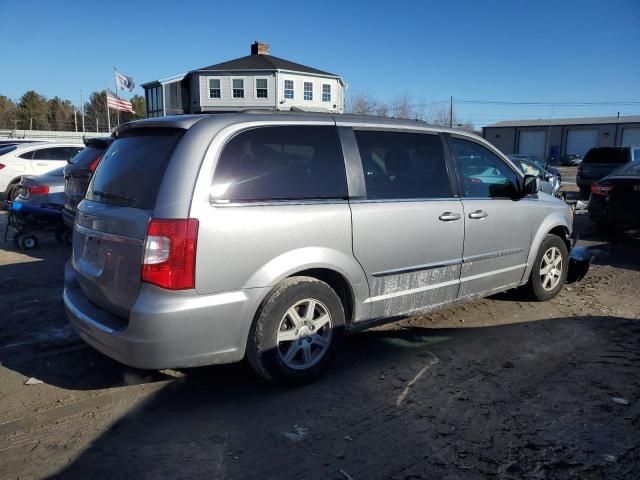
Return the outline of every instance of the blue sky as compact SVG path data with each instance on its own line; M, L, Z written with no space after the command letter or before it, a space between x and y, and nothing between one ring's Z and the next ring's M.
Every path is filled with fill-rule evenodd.
M418 103L453 99L528 102L587 102L640 101L640 0L528 1L390 1L254 2L207 1L99 2L0 0L0 44L4 46L0 68L0 93L17 100L29 88L50 97L58 95L79 104L80 89L87 93L113 83L113 66L134 77L137 84L248 54L250 43L257 39L271 44L271 54L343 75L348 84L348 94L366 93L385 101L406 92ZM640 114L640 105L539 106L470 104L456 103L457 116L481 125L507 118L528 118L610 114Z

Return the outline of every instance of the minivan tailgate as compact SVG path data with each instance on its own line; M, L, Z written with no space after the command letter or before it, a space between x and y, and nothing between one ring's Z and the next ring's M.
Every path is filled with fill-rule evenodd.
M85 200L80 203L74 227L73 240L72 267L76 273L79 285L88 299L100 307L123 318L128 318L129 312L138 295L141 281L141 264L143 259L146 230L151 214L145 210L133 208L118 207Z

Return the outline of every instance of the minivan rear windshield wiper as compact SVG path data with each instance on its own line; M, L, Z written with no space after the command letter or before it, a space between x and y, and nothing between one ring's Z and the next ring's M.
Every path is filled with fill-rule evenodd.
M94 191L91 193L95 196L101 197L102 199L117 200L115 201L125 202L129 205L133 205L137 202L136 198L111 193L102 191Z

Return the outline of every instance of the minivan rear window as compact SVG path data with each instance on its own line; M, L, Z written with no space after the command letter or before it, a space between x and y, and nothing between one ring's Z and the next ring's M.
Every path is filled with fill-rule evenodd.
M153 128L143 128L124 133L116 139L105 153L91 181L86 197L89 200L112 205L153 210L163 176L170 158L176 146L184 131L177 129Z
M217 165L211 195L221 201L254 201L347 198L347 186L345 168L336 127L324 126L269 126L255 128L241 133L232 138L224 148Z
M607 147L597 147L589 150L585 156L582 163L585 164L617 164L629 162L629 150L625 148Z

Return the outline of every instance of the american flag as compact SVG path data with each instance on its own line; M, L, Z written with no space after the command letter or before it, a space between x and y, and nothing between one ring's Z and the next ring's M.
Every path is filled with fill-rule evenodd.
M132 106L131 102L128 101L119 97L109 89L107 89L107 104L109 108L122 111L129 112L133 114L135 113Z

